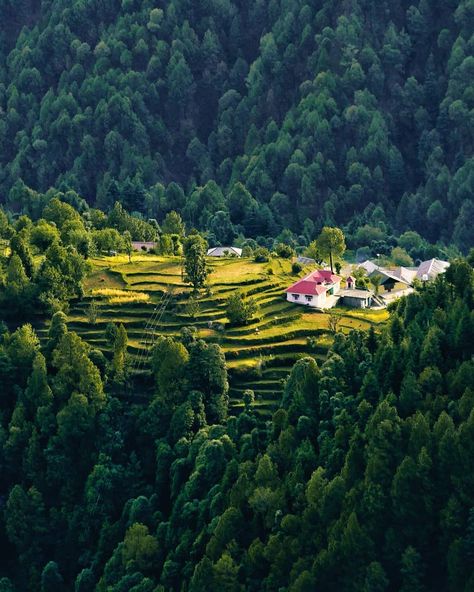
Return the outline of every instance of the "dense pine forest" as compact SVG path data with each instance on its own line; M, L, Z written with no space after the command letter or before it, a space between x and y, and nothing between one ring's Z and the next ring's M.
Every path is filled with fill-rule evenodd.
M323 225L343 225L355 248L374 240L380 249L395 234L415 230L431 243L454 244L464 253L473 245L473 181L474 103L473 8L471 0L370 1L358 0L304 2L300 0L213 1L93 0L1 0L0 9L0 199L11 208L38 216L38 196L53 187L64 192L71 190L103 209L110 209L118 198L128 209L160 221L169 210L178 210L189 224L201 229L225 226L248 237L273 236L285 228L310 241Z
M54 312L47 334L41 340L30 323L13 330L3 323L0 332L1 429L0 433L1 499L0 545L2 549L0 589L4 592L34 591L51 592L277 591L378 592L471 592L474 588L474 277L472 252L468 260L453 261L447 273L391 306L391 319L381 332L336 332L328 356L320 363L310 356L299 358L282 388L280 406L269 420L254 411L252 390L244 393L245 408L236 417L228 414L228 376L225 358L218 344L209 344L185 328L179 338L161 337L152 349L153 393L146 401L130 405L137 383L127 376L127 335L123 325L107 324L108 355L87 344L69 327L63 311ZM78 263L67 261L75 253L54 241L29 287L34 291L44 286L44 278L78 288L82 279L72 274ZM10 279L1 290L6 298L16 286L11 275L13 265L22 279L27 277L19 254L12 253L8 269Z

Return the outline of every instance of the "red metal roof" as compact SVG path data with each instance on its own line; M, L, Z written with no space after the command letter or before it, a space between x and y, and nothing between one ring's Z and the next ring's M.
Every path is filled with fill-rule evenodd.
M286 291L288 292L306 295L318 295L326 292L331 286L321 284L317 284L316 282L303 279L290 286Z
M304 278L296 282L287 289L286 292L307 295L319 295L326 292L336 283L340 282L341 278L328 270L318 270L311 273Z
M326 281L332 283L336 283L341 281L341 277L334 274L329 270L316 270L303 279L309 279L309 280L318 282L321 281Z

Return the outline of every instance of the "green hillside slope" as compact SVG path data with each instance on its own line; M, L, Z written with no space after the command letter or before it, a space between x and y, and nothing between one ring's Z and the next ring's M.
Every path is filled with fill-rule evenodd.
M180 258L134 255L132 265L125 256L103 257L92 261L93 269L86 280L84 300L72 306L68 316L68 326L92 346L106 352L108 348L105 331L107 323L123 323L128 335L129 377L135 383L133 393L123 389L120 396L141 402L153 399L154 390L150 367L151 348L160 336L179 337L183 328L190 327L196 330L196 336L210 343L218 343L225 354L230 380L230 406L234 413L243 407L243 391L251 388L255 394L255 408L265 415L275 410L281 398L282 382L288 375L294 362L305 354L323 361L333 340L333 335L329 328L328 314L299 307L286 301L284 289L295 280L289 260L275 259L264 265L245 259L214 260L211 264L208 293L200 296L193 317L188 312L190 287L182 282ZM244 327L229 326L225 311L227 297L236 290L254 298L258 306L257 317ZM377 332L388 317L386 310L372 311L341 309L338 329L344 333L357 329L366 330L373 325ZM89 312L90 302L97 303L97 312L91 320ZM159 308L169 291L171 295L162 314ZM47 335L46 327L39 335Z

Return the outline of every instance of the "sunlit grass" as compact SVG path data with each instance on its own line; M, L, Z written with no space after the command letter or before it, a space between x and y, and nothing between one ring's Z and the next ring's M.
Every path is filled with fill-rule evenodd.
M150 300L150 294L143 292L131 291L109 288L100 288L92 290L92 296L96 297L100 297L106 300L110 304L140 303L147 302Z
M226 353L232 388L235 394L250 387L260 394L256 407L277 405L281 391L280 379L286 377L296 359L309 355L323 363L335 337L329 330L329 313L312 310L287 302L284 291L286 287L313 269L309 268L296 275L291 272L291 260L273 259L265 263L255 263L251 258L231 259L207 258L211 271L208 277L208 287L201 290L198 298L199 308L193 319L187 313L188 298L182 293L191 293L192 287L182 281L182 258L134 253L130 264L127 255L91 259L92 267L85 282L86 296L98 300L100 321L92 326L87 323L87 302L72 310L69 319L84 338L104 350L107 346L102 333L107 321L123 322L128 331L131 356L144 349L149 350L154 338L150 333L179 336L182 326L195 326L197 337L220 345ZM363 310L337 307L334 311L340 316L339 330L346 334L353 330L368 329L372 324L378 331L389 316L386 311ZM230 327L225 315L226 299L236 290L253 298L259 306L256 316L247 326ZM161 295L169 286L173 292L173 297L157 328L151 332L145 329L153 313L153 305L161 302ZM259 372L268 373L265 377Z

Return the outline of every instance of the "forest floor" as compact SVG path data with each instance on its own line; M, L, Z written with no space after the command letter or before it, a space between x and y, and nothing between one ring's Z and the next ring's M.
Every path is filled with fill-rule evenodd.
M183 327L195 327L197 336L209 342L218 343L224 351L229 371L231 408L235 412L243 406L242 394L248 387L255 391L255 406L265 413L270 412L279 400L283 382L295 361L301 356L310 355L323 362L334 337L328 326L329 314L294 305L286 301L284 289L298 278L291 273L291 261L275 258L266 263L256 263L250 259L209 259L211 272L208 278L208 287L202 291L194 307L189 305L192 288L183 282L181 258L156 256L147 254L133 254L131 264L126 256L102 257L91 260L91 271L86 279L84 300L71 307L68 317L68 326L93 346L105 351L107 347L104 331L108 322L123 323L127 331L132 373L146 385L149 374L148 350L159 335L177 336ZM246 326L230 327L225 315L226 299L236 290L255 299L258 305L258 311L254 319ZM337 307L340 317L339 330L346 332L356 329L368 329L372 324L376 328L389 317L386 311L357 310ZM97 304L96 319L89 312L91 300Z

